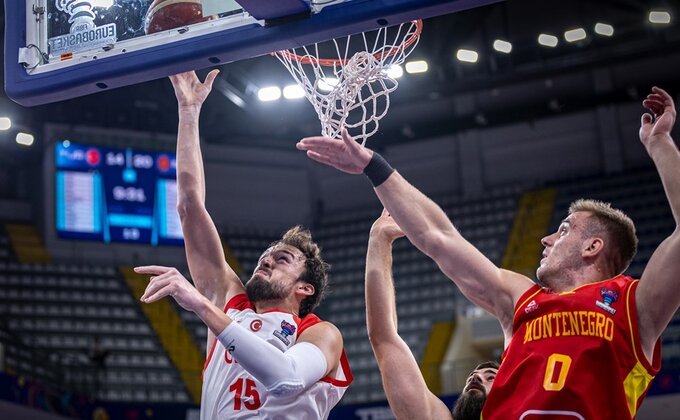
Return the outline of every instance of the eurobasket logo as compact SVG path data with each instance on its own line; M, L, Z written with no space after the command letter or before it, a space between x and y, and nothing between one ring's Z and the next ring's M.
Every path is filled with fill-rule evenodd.
M55 0L56 9L69 15L70 33L48 39L50 57L55 57L60 55L66 53L100 47L111 44L115 44L117 40L116 31L116 25L112 23L98 27L94 24L95 16L94 7L91 1L85 0Z
M274 335L281 340L284 344L289 345L290 343L288 337L293 334L294 334L296 330L296 326L289 323L285 321L281 321L281 331L274 331Z

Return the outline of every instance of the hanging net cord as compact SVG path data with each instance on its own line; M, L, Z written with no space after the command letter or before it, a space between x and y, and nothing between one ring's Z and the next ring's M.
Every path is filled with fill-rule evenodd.
M391 27L386 27L370 32L329 41L291 50L284 50L274 53L289 71L298 84L304 89L305 95L315 109L321 123L322 135L334 138L340 138L342 129L347 128L349 133L364 144L369 137L378 131L380 119L386 115L390 105L389 96L398 86L397 78L390 76L390 70L403 63L417 45L422 28L422 21L418 20ZM323 48L332 50L338 57L332 59L320 58L320 52Z

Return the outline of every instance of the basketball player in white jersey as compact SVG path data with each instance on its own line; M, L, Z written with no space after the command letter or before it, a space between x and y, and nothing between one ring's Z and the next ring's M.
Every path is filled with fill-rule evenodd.
M367 251L365 284L367 328L369 339L381 373L383 386L390 406L397 420L408 419L431 420L479 420L484 403L494 381L499 365L496 361L485 362L477 366L468 376L467 383L451 411L444 402L429 390L416 361L406 342L398 335L395 291L392 279L392 243L397 239L403 237L404 233L388 213L384 209L382 214L371 227Z
M187 258L195 289L175 268L155 266L137 267L136 272L152 275L141 301L149 303L170 295L185 309L195 312L208 327L208 354L204 369L201 411L201 420L254 418L271 419L326 419L332 407L340 400L352 378L344 351L341 334L334 325L322 321L310 312L320 303L327 284L327 264L321 259L319 247L313 242L309 231L294 226L262 254L251 278L244 287L239 278L226 262L218 232L205 207L205 185L198 127L201 106L208 95L218 71L213 70L202 83L193 71L170 77L178 100L179 118L177 153L178 209L182 224Z

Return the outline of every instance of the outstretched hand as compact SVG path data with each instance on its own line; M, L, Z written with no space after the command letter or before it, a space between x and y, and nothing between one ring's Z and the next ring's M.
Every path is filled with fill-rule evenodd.
M654 114L644 113L641 119L641 126L639 132L640 139L644 146L649 150L649 148L660 141L666 141L670 140L670 133L674 125L676 117L676 109L672 97L663 89L653 86L652 91L643 102L643 106Z
M406 236L402 230L387 211L386 209L383 209L381 216L373 223L370 232L371 237L375 238L377 237L386 240L390 243L399 238Z
M342 141L322 136L304 138L296 144L297 149L306 151L309 158L335 168L344 172L352 174L359 174L363 172L373 156L373 152L357 143L349 134L346 129L342 129Z
M169 76L173 86L179 107L200 107L206 99L212 88L213 83L220 70L214 69L206 77L204 82L201 82L194 71L187 72Z
M175 267L154 266L141 266L133 268L137 274L147 274L151 275L149 283L145 291L140 300L145 303L151 303L157 301L166 296L171 296L183 308L190 311L194 311L198 308L204 298Z

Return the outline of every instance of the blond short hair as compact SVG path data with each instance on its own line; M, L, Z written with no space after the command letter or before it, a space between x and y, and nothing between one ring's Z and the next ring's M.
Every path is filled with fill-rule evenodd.
M638 244L634 222L622 210L612 208L610 204L601 201L588 199L578 199L570 205L569 214L576 212L588 212L592 215L588 218L591 222L586 227L585 233L592 236L602 235L608 243L605 247L605 254L608 259L608 267L612 276L622 273L627 269L636 253Z

